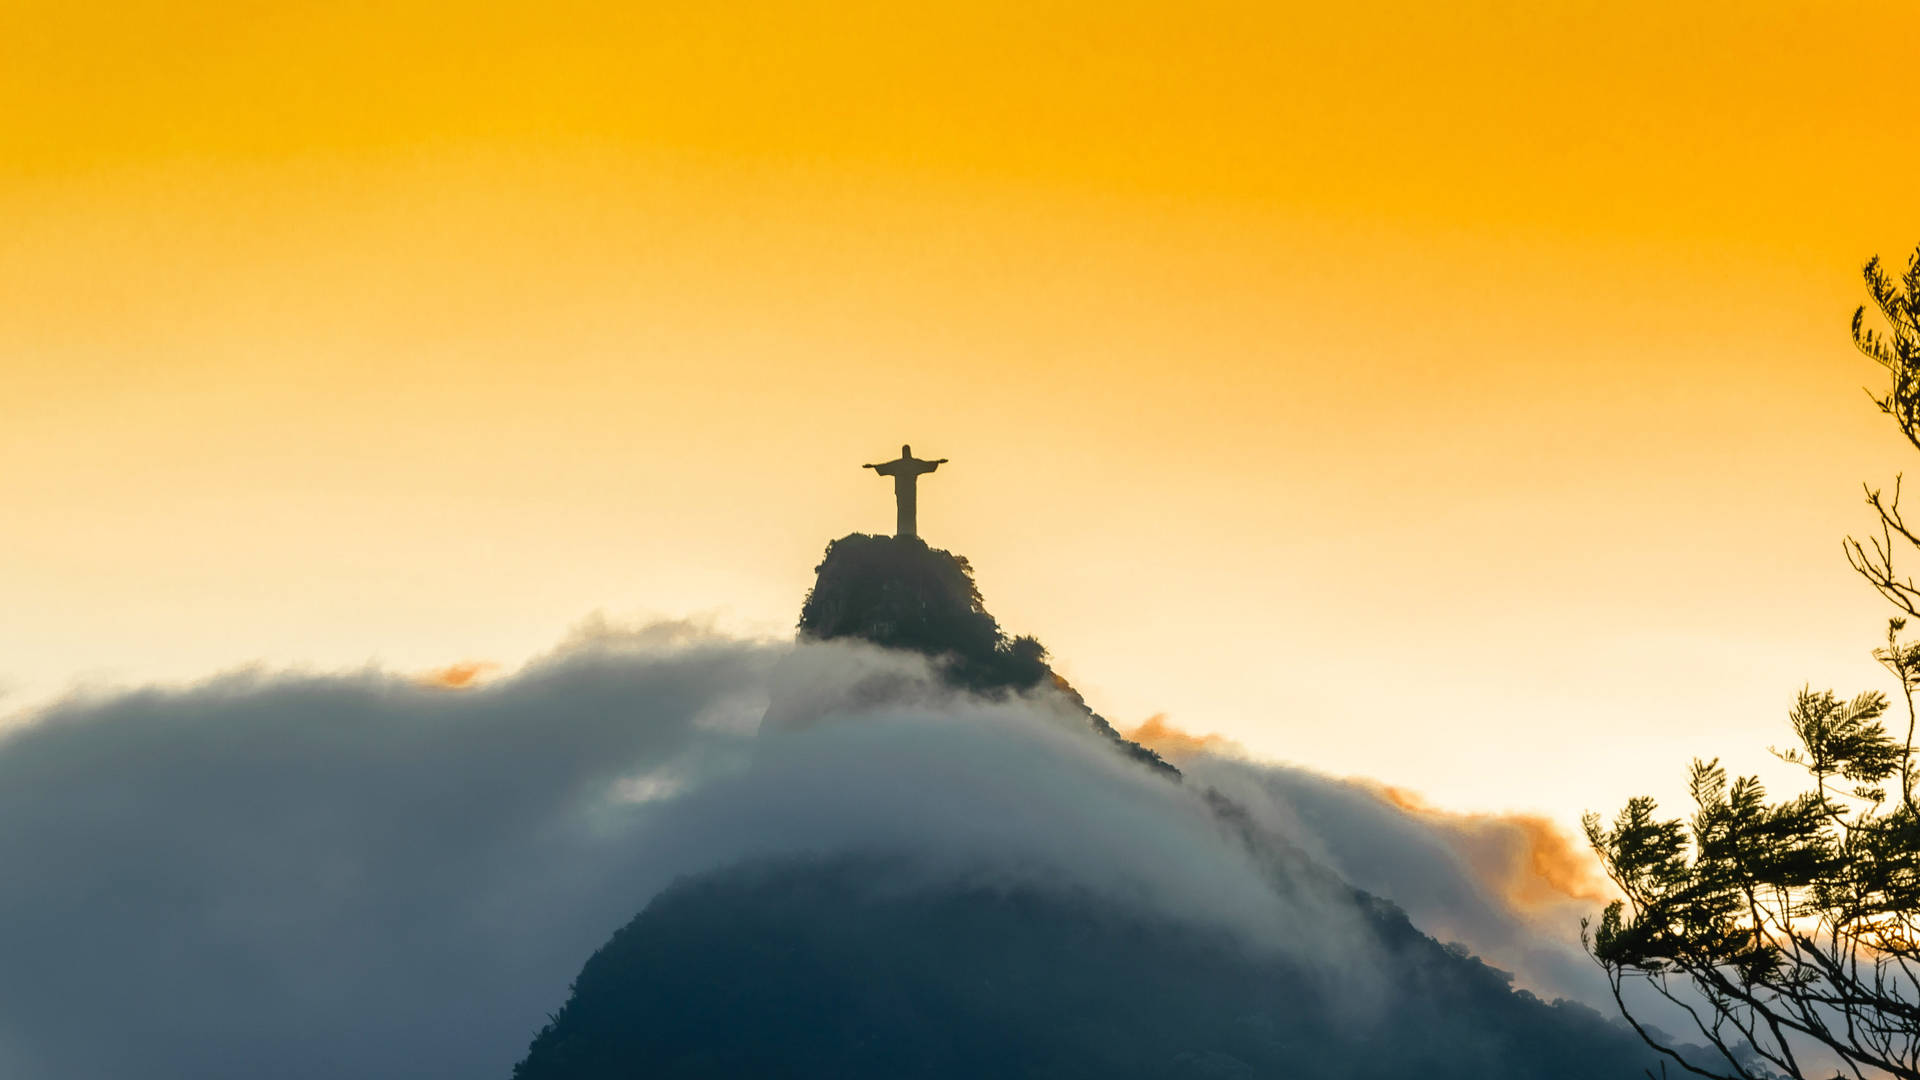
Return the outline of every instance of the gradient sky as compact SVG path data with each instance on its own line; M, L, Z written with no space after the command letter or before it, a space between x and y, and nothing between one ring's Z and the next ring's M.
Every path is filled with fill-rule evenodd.
M990 606L1011 629L1038 635L1095 705L1125 727L1160 712L1181 729L1223 733L1260 755L1379 779L1453 810L1541 810L1563 823L1644 790L1672 795L1693 753L1759 767L1800 684L1889 688L1868 657L1888 612L1842 561L1839 538L1869 524L1858 484L1887 482L1911 454L1860 392L1877 374L1845 339L1864 257L1912 250L1920 147L1903 109L1920 16L1912 3L1529 3L796 5L63 4L0 4L0 596L0 710L82 683L191 679L244 664L413 669L525 660L586 617L703 616L744 632L786 634L827 540L892 525L889 487L858 467L912 444L952 463L922 484L922 534L973 559Z

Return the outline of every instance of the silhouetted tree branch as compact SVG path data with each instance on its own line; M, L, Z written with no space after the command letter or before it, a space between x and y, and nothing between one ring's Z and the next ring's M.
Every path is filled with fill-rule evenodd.
M1899 281L1890 278L1877 256L1867 262L1863 272L1867 291L1885 323L1885 332L1867 325L1867 306L1857 308L1851 322L1851 336L1857 348L1889 373L1885 394L1871 396L1879 410L1893 418L1909 442L1920 449L1920 250L1916 251ZM1866 488L1867 500L1880 521L1880 534L1865 543L1850 537L1845 542L1849 563L1895 605L1910 615L1920 616L1920 589L1911 577L1897 573L1894 566L1895 536L1910 546L1920 547L1920 537L1905 523L1900 507L1900 479L1897 475L1891 498L1884 497L1879 489Z
M1914 795L1914 741L1920 689L1920 643L1902 640L1906 617L1890 619L1885 645L1872 653L1898 681L1904 706L1904 738L1887 732L1888 696L1874 691L1846 698L1803 688L1789 714L1796 745L1775 755L1807 773L1808 790L1773 803L1756 777L1729 778L1717 761L1694 761L1689 789L1696 810L1689 821L1659 819L1651 798L1631 799L1609 825L1592 813L1583 820L1587 838L1624 897L1582 928L1582 942L1607 975L1618 1007L1645 1041L1691 1073L1730 1080L1810 1077L1816 1053L1839 1063L1833 1076L1920 1078L1920 817ZM1852 318L1852 341L1888 372L1888 390L1872 399L1920 450L1920 249L1897 281L1874 258L1864 268L1866 288L1887 329L1870 328L1864 304ZM1852 567L1905 615L1920 616L1920 584L1896 568L1896 550L1920 549L1920 533L1903 519L1899 476L1890 495L1868 487L1867 500L1879 519L1879 536L1844 541ZM1689 1061L1633 1016L1623 992L1629 980L1646 986L1688 1018L1719 1060Z

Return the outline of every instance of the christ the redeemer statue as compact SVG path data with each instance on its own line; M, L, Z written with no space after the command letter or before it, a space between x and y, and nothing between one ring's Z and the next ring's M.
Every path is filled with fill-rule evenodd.
M935 471L940 464L944 463L949 459L927 460L916 459L912 455L910 445L902 445L900 458L881 464L867 464L862 467L873 469L881 475L894 477L897 508L897 522L896 535L900 537L917 537L916 520L916 483L918 476Z

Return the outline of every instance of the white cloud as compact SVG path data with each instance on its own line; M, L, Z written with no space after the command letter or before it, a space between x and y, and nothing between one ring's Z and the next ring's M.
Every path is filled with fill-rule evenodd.
M1215 923L1310 962L1351 964L1361 935L1353 908L1304 878L1283 889L1212 812L1195 786L1176 784L1115 752L1057 697L984 703L946 691L917 659L849 645L790 646L732 640L680 625L627 633L598 626L518 675L452 695L395 675L233 676L181 691L149 690L55 706L0 742L0 1047L20 1060L8 1076L39 1079L504 1075L592 949L675 877L753 857L855 851L904 851L934 874L1002 875L1100 893L1182 918Z

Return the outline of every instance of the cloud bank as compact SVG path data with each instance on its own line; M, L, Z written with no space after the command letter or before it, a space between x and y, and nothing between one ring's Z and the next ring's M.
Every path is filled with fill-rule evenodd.
M1363 987L1368 966L1352 908L1308 881L1280 888L1205 806L1205 785L1240 798L1267 827L1492 958L1528 955L1543 988L1566 982L1531 922L1448 848L1441 826L1351 785L1220 756L1197 755L1179 785L1114 752L1063 699L1049 694L997 704L955 695L916 658L847 644L797 646L735 640L672 624L636 631L592 630L522 673L451 694L450 682L381 674L224 678L193 688L62 703L0 742L0 1073L21 1079L504 1076L593 948L676 877L760 856L892 851L913 854L930 874L1060 884L1236 931L1250 944L1340 969Z
M1257 763L1210 752L1171 755L1193 782L1214 787L1251 811L1267 828L1302 845L1309 855L1358 887L1396 902L1422 930L1444 942L1459 942L1491 964L1515 974L1517 984L1547 999L1566 997L1612 1012L1606 983L1579 946L1579 920L1605 906L1581 856L1548 821L1530 816L1456 815L1424 808L1397 791L1362 781L1333 778L1295 767Z

